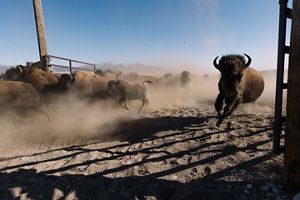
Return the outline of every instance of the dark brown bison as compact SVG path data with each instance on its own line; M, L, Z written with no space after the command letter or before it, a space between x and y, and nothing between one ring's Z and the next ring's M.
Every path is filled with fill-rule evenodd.
M59 95L62 94L66 94L68 90L72 87L72 85L75 80L70 74L64 73L66 74L61 74L58 78L58 83L54 84L52 84L44 85L43 89L39 92L42 94L55 94Z
M127 103L128 100L141 100L142 104L139 110L140 113L145 104L149 103L148 102L146 95L147 90L144 84L145 83L151 83L151 81L145 81L144 80L143 85L136 83L130 83L126 81L122 80L113 80L108 82L107 91L108 95L114 97L119 98L119 101L120 105L124 104L125 109L129 110Z
M23 82L32 84L36 89L39 92L43 90L45 86L50 85L57 85L59 82L59 75L52 73L44 71L36 67L32 66L27 67L27 66L18 65L17 67L14 67L7 70L4 75L4 79L6 80L17 81L21 81Z
M186 86L190 83L191 79L191 75L189 71L182 71L180 75L180 85L182 86Z
M241 103L248 103L256 101L260 96L264 89L264 81L262 76L254 69L249 67L251 60L250 56L243 54L247 57L248 61L246 63L244 56L240 55L225 55L217 62L218 57L214 58L213 64L221 73L221 77L218 84L219 92L215 102L215 108L218 114L218 120L216 125L220 126L224 119L230 115L237 107ZM225 105L223 113L221 113L223 106L223 101L225 101Z
M159 82L159 86L168 87L172 87L170 88L177 87L184 87L188 86L191 80L191 73L189 71L185 71L185 70L178 74L166 73L160 78Z

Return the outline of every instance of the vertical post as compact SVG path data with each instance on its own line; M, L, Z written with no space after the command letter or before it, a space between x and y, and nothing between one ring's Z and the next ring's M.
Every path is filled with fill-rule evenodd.
M70 74L72 74L72 62L73 61L69 60L69 66Z
M287 131L285 143L285 149L284 172L284 181L289 190L296 191L300 191L300 103L300 62L300 0L293 0L292 20L291 41L291 51L289 59L288 82L287 105Z
M34 12L36 27L38 42L39 51L40 61L42 69L48 71L49 60L47 56L48 55L47 48L46 38L45 31L44 21L42 5L41 0L33 0Z
M277 63L277 71L276 86L275 107L274 123L273 130L273 151L275 154L279 154L281 150L280 147L280 137L282 130L282 109L283 87L284 74L285 52L286 33L287 13L287 6L288 0L279 0L280 7L279 22L278 42Z

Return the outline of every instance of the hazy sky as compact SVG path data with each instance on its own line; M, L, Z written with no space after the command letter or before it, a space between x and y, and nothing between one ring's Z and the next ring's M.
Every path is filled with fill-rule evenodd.
M108 62L117 63L140 63L170 66L184 66L195 67L206 70L213 70L212 61L215 56L232 53L247 53L253 58L253 66L259 69L275 69L277 49L278 17L279 8L278 0L135 0L42 0L44 12L48 50L50 54L96 63ZM39 59L33 10L32 0L0 0L0 45L0 64L23 64L27 61L34 61Z

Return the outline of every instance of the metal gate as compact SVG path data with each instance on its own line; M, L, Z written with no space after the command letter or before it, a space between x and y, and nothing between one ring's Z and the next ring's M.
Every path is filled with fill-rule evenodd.
M278 48L277 61L277 70L276 85L275 108L274 122L273 131L273 152L276 154L283 152L283 146L279 143L283 132L283 123L285 123L286 119L282 112L283 94L283 90L287 90L287 83L284 83L285 55L290 53L290 46L286 46L287 19L292 19L292 9L288 8L288 0L279 0L280 7L279 22Z
M48 55L49 61L50 59L49 67L54 67L65 68L69 70L70 74L74 71L77 70L82 70L95 72L96 70L96 65L94 64L85 62L72 59L56 56L52 55ZM52 61L56 61L57 60L64 61L68 63L66 65L60 64L58 64ZM83 68L83 66L79 67L75 67L73 64L73 63L77 63L85 65Z

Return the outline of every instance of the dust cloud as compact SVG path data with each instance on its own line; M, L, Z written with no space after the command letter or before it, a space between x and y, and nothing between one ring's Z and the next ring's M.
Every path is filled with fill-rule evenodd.
M0 117L0 124L1 128L0 137L1 137L0 150L2 151L8 148L11 149L18 147L18 145L25 145L29 144L34 145L48 143L55 145L63 145L67 143L82 143L102 137L105 138L105 135L115 130L119 123L139 118L138 114L133 111L125 111L115 104L111 102L103 101L93 102L72 97L66 99L54 101L42 107L43 112L35 111L31 111L24 113L15 112L13 111L7 112Z
M137 114L142 102L137 100L128 102L130 110L126 110L119 105L116 100L101 100L94 102L73 97L61 98L56 98L56 100L46 104L42 108L47 114L33 111L25 113L18 113L10 111L3 113L0 117L0 125L1 129L0 136L1 138L0 149L2 153L6 149L12 149L16 148L20 145L37 145L47 143L53 145L59 145L67 143L82 143L96 139L103 139L111 137L114 131L118 130L123 122L127 122L149 116L150 112L183 107L200 107L205 104L213 105L215 99L218 93L217 85L219 78L218 73L206 74L194 74L191 71L191 83L184 87L180 87L178 82L172 83L168 85L162 85L158 86L154 84L146 85L149 104L145 106L141 114ZM276 75L275 71L262 72L265 80L265 89L262 95L256 103L245 106L240 106L241 109L248 113L265 112L270 112L273 110L275 94L275 81ZM210 115L216 116L214 112ZM46 117L49 115L50 120Z

